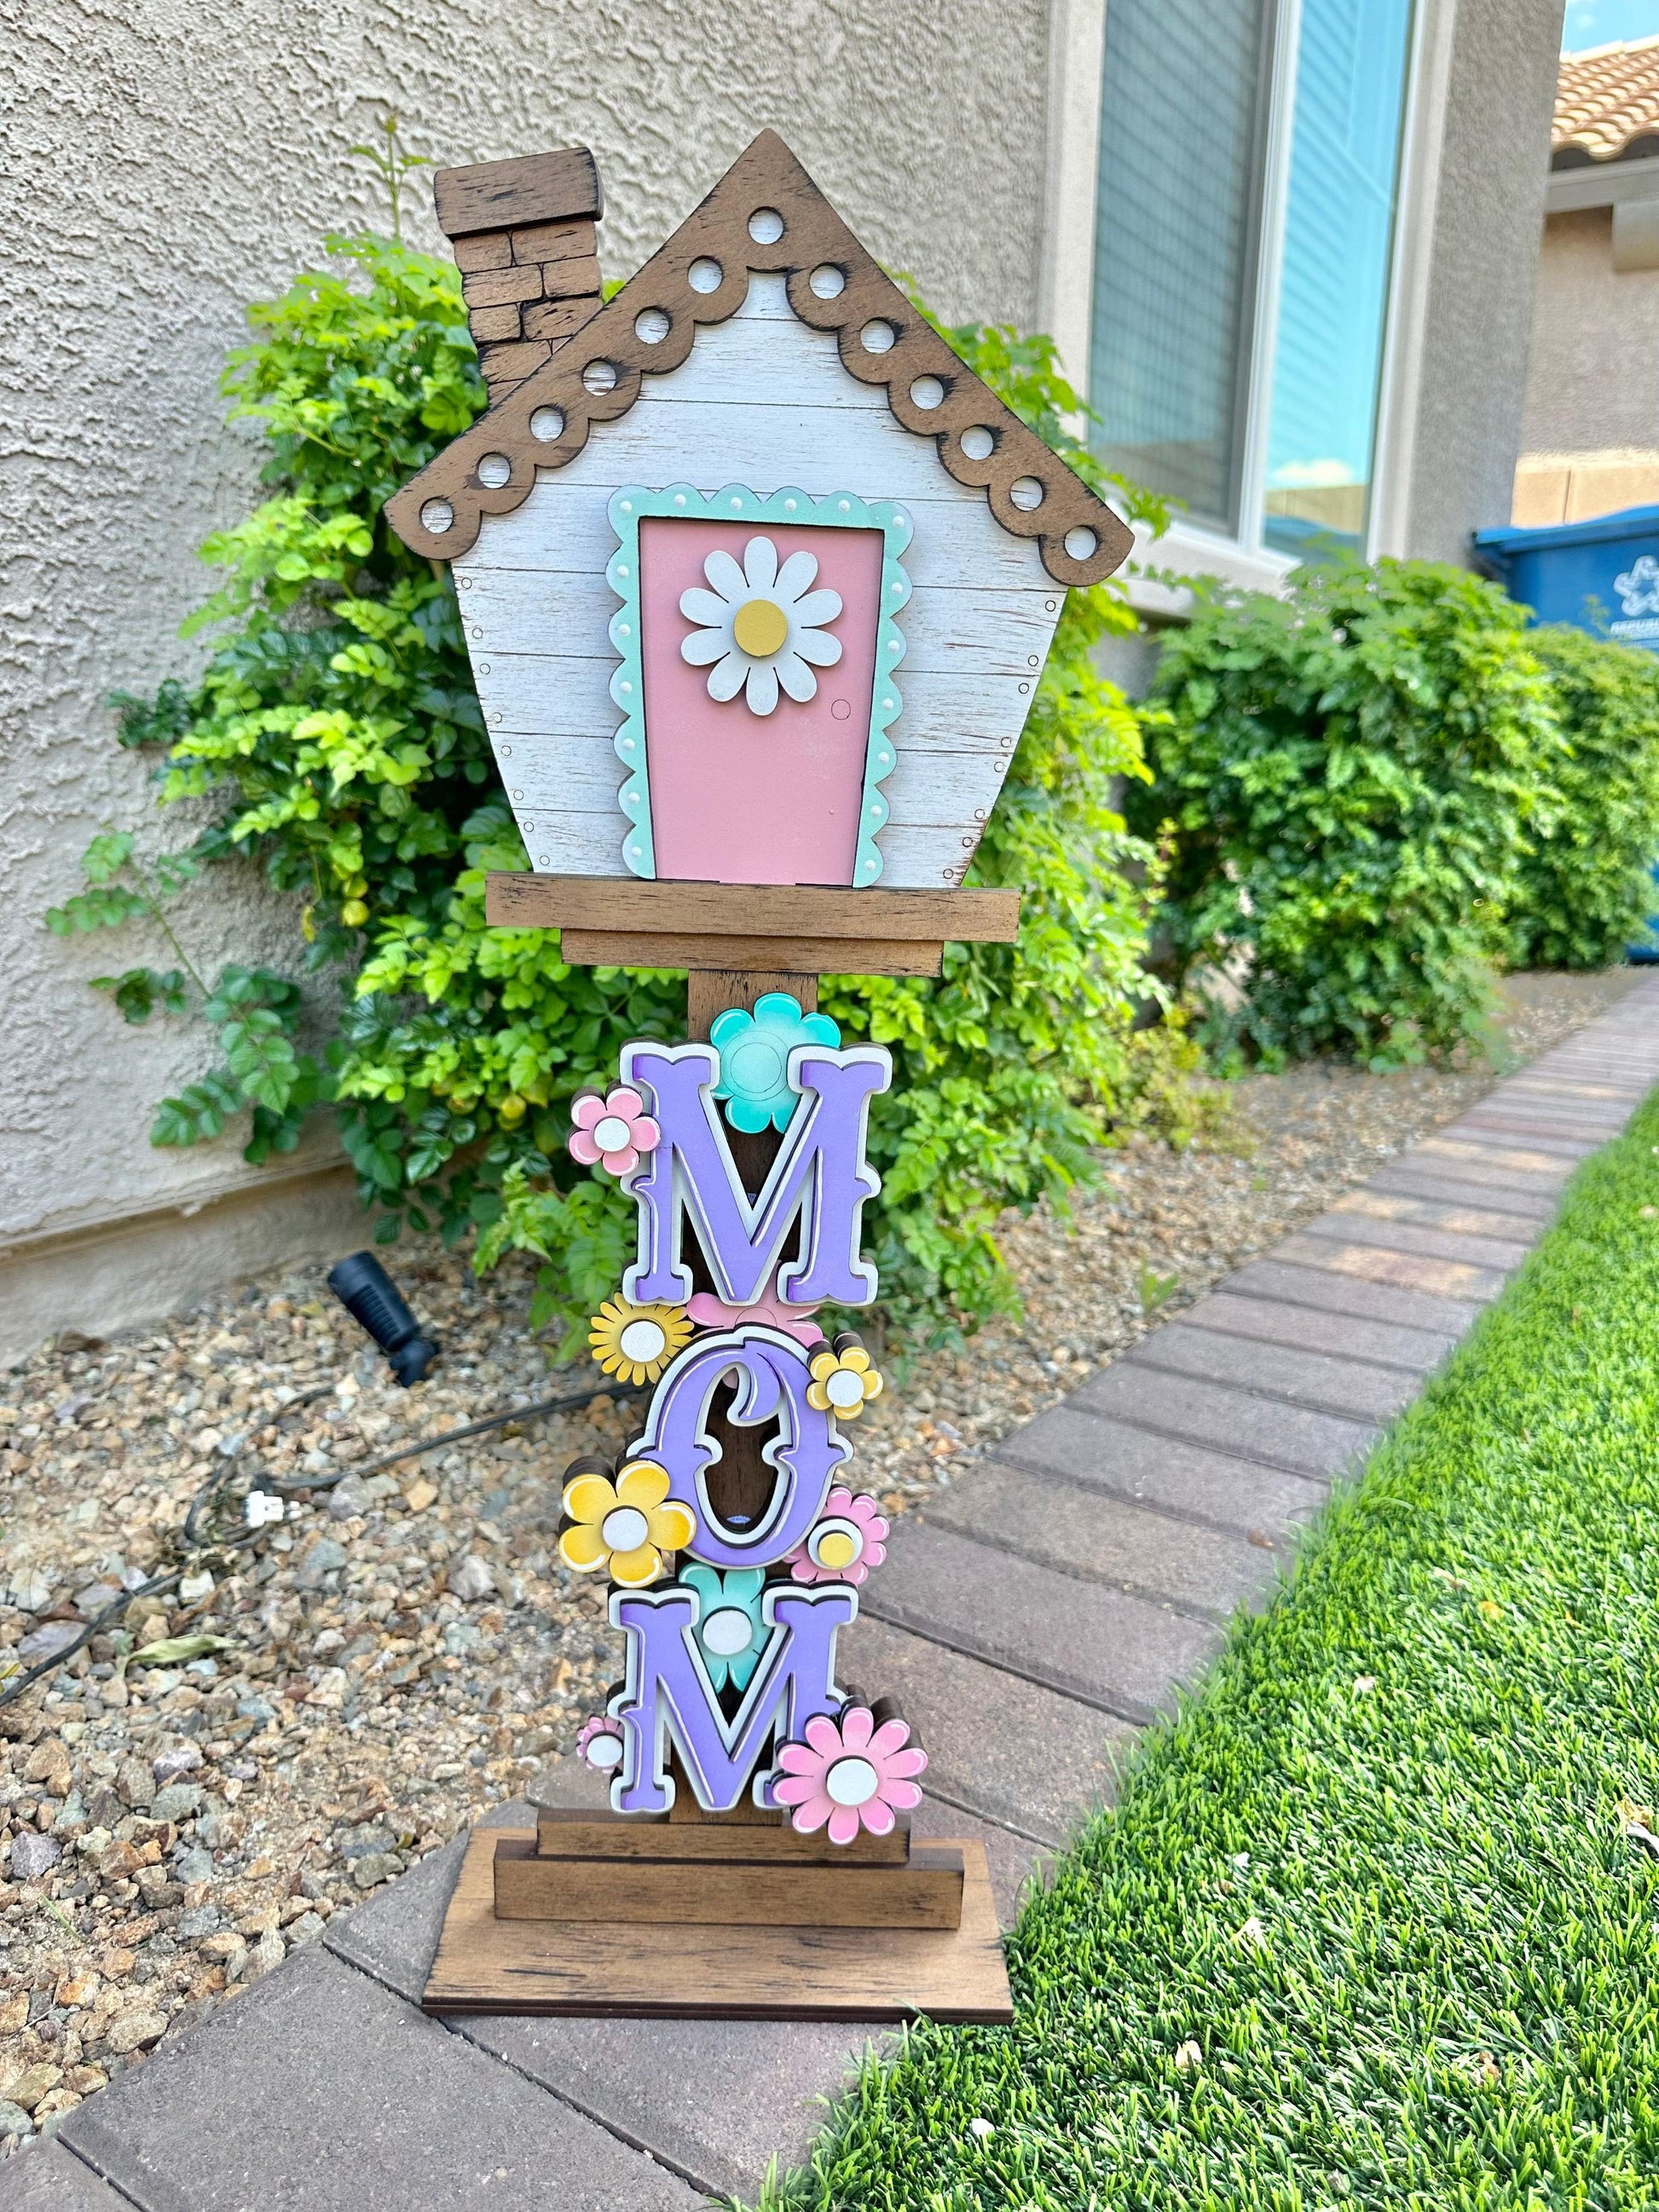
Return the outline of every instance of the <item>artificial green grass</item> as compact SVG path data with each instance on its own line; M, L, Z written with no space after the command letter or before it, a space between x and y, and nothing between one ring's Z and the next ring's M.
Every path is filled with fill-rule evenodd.
M1093 1819L1009 1941L1018 2016L1012 2030L916 2028L895 2063L869 2068L804 2170L768 2197L813 2206L940 2212L997 2208L1199 2208L1626 2207L1659 2205L1659 1859L1630 1829L1659 1798L1659 1093L1625 1137L1580 1171L1557 1228L1310 1539L1290 1586L1265 1618L1240 1621L1201 1693L1139 1756L1116 1810Z

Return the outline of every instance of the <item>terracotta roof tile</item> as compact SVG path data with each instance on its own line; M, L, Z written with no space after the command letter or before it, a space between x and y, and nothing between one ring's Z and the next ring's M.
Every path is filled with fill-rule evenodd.
M1659 152L1659 36L1638 41L1617 43L1562 57L1552 136L1553 167L1560 167Z

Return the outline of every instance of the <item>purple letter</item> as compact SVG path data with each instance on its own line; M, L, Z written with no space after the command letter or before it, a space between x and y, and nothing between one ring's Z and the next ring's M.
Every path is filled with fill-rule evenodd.
M693 1634L701 1603L696 1589L676 1584L657 1592L612 1593L610 1620L628 1632L627 1681L608 1710L623 1724L625 1748L623 1769L611 1784L611 1805L619 1813L662 1813L673 1802L674 1785L666 1771L670 1740L678 1751L698 1802L707 1812L729 1811L738 1805L751 1769L776 1743L798 1739L815 1714L836 1715L843 1700L833 1680L836 1632L857 1616L857 1593L844 1585L808 1589L781 1583L772 1585L762 1599L762 1619L772 1635L735 1717L728 1722L708 1681ZM755 1779L754 1802L768 1806L774 1769L769 1764Z
M769 1565L786 1557L807 1534L822 1510L834 1470L851 1455L852 1445L836 1433L830 1416L812 1407L807 1401L809 1352L781 1331L747 1323L738 1329L696 1338L669 1366L653 1394L644 1432L629 1449L628 1457L652 1459L668 1471L672 1485L669 1496L691 1511L697 1527L688 1549L692 1557L720 1568ZM739 1537L728 1534L708 1504L706 1469L720 1457L720 1448L704 1429L710 1397L718 1382L734 1371L738 1385L729 1418L756 1425L781 1413L781 1433L762 1447L762 1458L782 1476L763 1522Z
M877 1296L877 1272L858 1257L862 1204L881 1187L863 1158L869 1098L890 1080L890 1059L884 1048L797 1047L789 1054L790 1084L802 1093L759 1199L751 1202L743 1188L711 1091L720 1069L717 1050L706 1043L666 1048L637 1041L624 1048L621 1061L623 1081L648 1087L662 1139L626 1184L640 1207L639 1260L623 1276L623 1296L633 1301L684 1304L693 1293L691 1273L680 1259L682 1222L688 1211L721 1301L741 1308L752 1304L770 1287L788 1303L866 1305ZM787 1234L798 1213L801 1223L797 1262L777 1274Z

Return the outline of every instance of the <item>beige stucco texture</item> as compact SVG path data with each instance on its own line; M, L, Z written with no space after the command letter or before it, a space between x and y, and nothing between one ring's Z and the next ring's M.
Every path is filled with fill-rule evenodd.
M1516 471L1513 519L1518 525L1540 526L1578 520L1659 500L1659 268L1616 269L1613 252L1613 209L1603 206L1553 215L1545 224L1522 454Z
M585 142L596 152L609 205L599 238L606 274L625 275L674 227L759 127L781 129L878 256L915 272L945 313L1030 319L1039 256L1048 29L1047 0L289 0L285 7L198 9L175 0L22 0L7 21L6 316L0 319L0 494L6 519L0 589L0 817L6 1044L0 1063L0 1251L209 1199L247 1178L233 1146L162 1152L146 1140L154 1100L203 1072L212 1046L200 1026L163 1020L129 1031L87 978L143 959L172 965L169 949L141 929L64 942L42 929L41 914L79 887L78 854L100 826L137 828L149 847L186 841L188 824L154 814L143 760L114 745L106 697L200 665L175 632L208 585L195 550L205 533L244 514L255 494L255 441L224 428L215 381L249 299L272 295L318 253L328 229L386 219L372 177L349 151L393 107L410 149L450 165ZM179 936L205 972L232 958L293 966L294 919L245 872L228 872L177 906ZM82 1324L71 1290L29 1316L31 1329ZM435 246L428 185L418 178L406 197L416 236ZM337 1208L310 1242L355 1233Z

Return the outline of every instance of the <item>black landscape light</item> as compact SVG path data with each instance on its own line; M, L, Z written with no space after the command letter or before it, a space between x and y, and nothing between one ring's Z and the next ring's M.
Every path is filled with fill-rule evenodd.
M405 1388L424 1378L438 1352L436 1342L422 1334L410 1308L379 1259L371 1251L359 1251L335 1265L326 1279L331 1290L386 1354L396 1380Z

